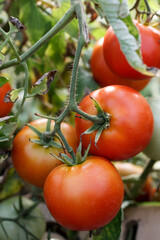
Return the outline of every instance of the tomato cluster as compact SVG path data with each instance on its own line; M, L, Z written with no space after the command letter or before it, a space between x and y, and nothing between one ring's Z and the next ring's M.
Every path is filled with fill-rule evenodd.
M63 163L56 158L64 149L58 149L54 147L45 147L29 140L38 139L38 136L26 125L16 136L13 141L12 158L13 163L19 175L26 181L36 186L43 188L46 205L53 216L62 226L75 231L84 230L92 230L102 227L111 221L117 214L122 204L124 193L123 183L120 174L111 161L121 161L135 156L146 148L151 139L153 131L153 116L151 108L145 98L138 92L146 86L150 79L146 76L142 76L134 70L124 70L125 73L131 72L131 75L125 75L126 79L123 78L124 74L113 73L110 69L113 61L109 60L112 54L109 54L109 50L117 52L117 46L119 47L114 37L111 43L116 43L115 47L106 47L110 40L114 34L111 28L107 31L106 37L98 42L95 47L91 59L91 69L95 78L99 83L103 87L94 91L89 95L85 97L79 105L79 110L86 113L91 116L96 116L100 121L95 123L77 114L75 121L75 128L66 123L62 122L61 127L61 131L69 144L76 153L77 146L77 138L81 141L84 151L90 145L89 156L83 161L72 164ZM48 121L41 119L29 123L44 133L47 122ZM86 131L92 128L95 124L96 130L88 132ZM142 38L142 55L145 59L143 44ZM143 32L143 28L140 24L140 33ZM54 121L52 121L52 131L54 127ZM101 130L97 139L97 131ZM70 155L68 153L68 160ZM151 65L147 62L146 64Z

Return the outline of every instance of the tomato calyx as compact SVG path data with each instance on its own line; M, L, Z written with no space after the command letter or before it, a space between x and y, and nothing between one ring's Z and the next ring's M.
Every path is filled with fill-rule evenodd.
M82 155L82 143L80 139L80 142L76 152L76 158L75 160L71 158L65 154L61 153L59 153L59 157L58 157L52 153L50 154L59 160L61 161L68 166L73 166L83 163L86 159L88 155L91 144L91 142L88 146L83 156Z
M33 143L35 143L41 145L45 148L53 147L58 148L62 148L64 149L63 143L61 142L60 138L56 135L54 131L50 131L50 121L47 122L46 131L42 132L37 129L37 128L32 125L28 124L27 125L38 137L38 139L28 139ZM60 143L56 141L55 140L56 137L60 142Z
M99 119L103 119L104 120L99 122L101 123L95 123L83 133L82 132L81 136L85 134L91 134L92 132L97 131L97 132L95 136L95 146L96 146L99 139L103 131L104 130L109 128L110 127L110 123L111 115L108 113L103 111L98 101L89 95L94 104L95 107L97 111L97 117L99 117Z

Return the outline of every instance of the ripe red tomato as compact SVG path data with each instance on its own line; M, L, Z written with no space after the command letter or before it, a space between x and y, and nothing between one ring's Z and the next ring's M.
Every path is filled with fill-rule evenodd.
M90 154L105 157L110 160L122 160L127 159L134 156L140 152L146 147L150 140L152 135L153 129L153 117L152 112L149 105L144 97L139 93L133 89L126 86L112 85L96 90L91 93L91 97L98 101L100 105L104 112L111 114L110 127L104 130L103 131L98 141L97 146L95 146L95 136L97 131L95 131L90 134L86 134L82 136L82 143L85 149L87 148L91 140ZM96 115L97 111L90 97L86 96L82 101L79 106L80 109L85 112L92 115ZM78 137L93 125L92 121L85 120L81 118L76 118L75 123L77 135Z
M144 75L138 72L131 67L127 61L125 56L122 51L121 51L119 42L112 28L110 27L105 34L103 47L104 57L106 62L111 70L118 75L125 78L136 79L145 79L147 75ZM159 55L160 49L160 31L152 27L143 25L139 23L135 20L134 22L138 29L140 33L141 39L141 50L143 62L149 67L155 67L160 68L160 53Z
M3 117L9 114L12 108L13 104L14 103L8 102L10 103L6 103L4 102L4 98L6 94L6 93L12 89L10 83L6 82L8 83L6 83L1 87L0 88L0 117Z
M121 206L123 199L124 191L123 187L123 183L119 174L115 167L109 161L105 159L100 157L93 156L87 158L87 160L80 164L71 167L64 164L54 168L47 178L44 185L44 196L46 204L53 217L63 226L71 230L78 231L87 230L91 230L96 229L102 227L111 221L115 217L119 210Z
M52 169L58 165L62 163L62 162L58 160L49 153L52 153L57 156L61 152L64 150L52 147L45 148L41 145L31 142L30 139L38 139L38 137L27 125L15 136L13 143L13 148L11 154L13 164L16 170L20 177L29 183L42 188L45 180L47 176ZM69 144L75 151L77 146L77 141L75 129L70 125L64 122L61 125L61 129ZM29 123L39 129L40 131L44 132L46 128L46 119L39 119ZM52 121L51 125L53 130L54 121Z
M138 81L138 80L125 79L119 76L112 72L105 61L103 54L103 44L104 38L100 38L102 39L98 40L94 47L90 62L90 65L93 76L97 82L101 87L104 87L110 85L117 85L115 84L128 86L138 91L140 91L149 83L150 79L151 78L147 78L143 80Z

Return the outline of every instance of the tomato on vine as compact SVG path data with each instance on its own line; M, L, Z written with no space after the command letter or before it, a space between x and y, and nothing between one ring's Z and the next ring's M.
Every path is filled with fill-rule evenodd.
M125 56L122 51L121 51L119 42L111 26L109 28L106 33L104 39L103 49L104 57L106 62L109 67L113 72L121 77L133 79L138 80L144 79L148 76L142 74L131 67L127 61ZM152 27L141 24L134 20L134 22L138 29L140 33L141 41L141 49L142 59L145 64L149 67L153 67L160 68L160 43L159 45L160 39L160 31Z
M79 105L79 108L83 111L91 115L97 115L97 110L91 98L95 99L99 104L104 112L110 114L110 118L106 124L105 120L104 123L103 130L96 145L95 140L97 134L96 130L88 134L84 134L86 130L93 127L93 122L84 119L79 117L75 118L75 124L77 135L79 138L81 137L84 148L87 148L91 140L90 154L105 157L110 160L122 160L127 159L134 156L143 150L148 144L151 138L153 131L153 115L150 107L148 103L144 97L138 92L133 89L126 86L112 85L93 91L90 95L85 97ZM98 124L99 128L101 128L102 124Z
M50 212L55 219L59 223L66 228L75 231L84 231L96 229L102 227L111 221L115 217L119 210L121 206L123 199L124 191L123 187L123 183L120 176L118 172L111 162L103 158L96 156L89 156L83 163L76 165L72 166L68 166L64 164L54 168L46 179L44 186L44 196L46 204Z
M10 83L8 82L6 83L1 87L0 88L0 117L2 117L7 116L10 112L13 106L13 103L9 102L9 103L4 102L4 98L7 92L11 90L12 89Z
M123 85L128 86L138 91L140 91L149 83L150 79L151 78L147 78L143 80L138 81L138 80L129 79L125 79L112 72L106 62L103 55L103 46L104 38L100 38L96 43L94 47L90 61L90 65L93 76L97 82L101 87L104 87L110 85L114 85L118 84L119 85Z
M63 163L57 159L50 154L52 153L57 156L61 152L63 152L63 148L59 149L55 147L44 147L36 143L31 142L30 140L35 139L39 139L37 135L28 127L30 126L26 126L20 130L15 137L13 143L13 148L11 154L12 161L15 168L20 177L29 183L42 188L45 180L50 171L55 167ZM62 122L61 126L61 130L66 139L75 152L76 151L77 143L77 139L75 129L70 125L68 123ZM35 127L42 132L44 132L46 127L47 121L46 119L37 119L29 124ZM51 121L51 128L53 129L54 125L54 121ZM60 141L55 138L56 143Z

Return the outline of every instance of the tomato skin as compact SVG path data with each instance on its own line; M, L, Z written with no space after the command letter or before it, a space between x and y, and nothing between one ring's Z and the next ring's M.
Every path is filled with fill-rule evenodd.
M119 76L112 72L105 61L103 53L103 46L104 38L100 38L96 43L94 47L90 61L90 65L93 76L97 82L101 87L104 87L110 85L123 85L128 86L138 91L140 91L149 83L150 79L151 78L147 78L143 80L138 81L138 80L129 79L125 79Z
M105 60L108 65L113 72L122 77L140 80L146 78L146 75L144 75L133 69L128 63L125 56L122 51L121 51L119 42L112 28L110 27L107 31L104 38L103 51ZM143 62L149 67L155 67L160 68L160 53L159 55L160 49L160 31L152 27L143 25L134 20L134 22L138 29L140 33L141 39L141 51Z
M160 160L160 147L159 149L160 143L160 96L154 96L147 99L147 100L152 110L153 115L154 119L154 129L152 137L149 143L146 148L145 148L143 152L150 158L156 160Z
M153 117L152 112L149 105L144 97L139 93L131 88L124 86L116 85L112 85L94 91L90 94L92 98L96 99L99 103L104 112L111 114L110 127L104 130L103 131L98 141L97 146L95 146L95 140L96 130L90 134L86 134L82 135L82 143L84 148L87 148L91 140L90 154L95 155L101 156L113 161L118 160L122 160L127 159L134 156L140 152L146 147L150 140L152 135L153 129ZM96 115L97 111L90 97L86 96L79 105L80 109L85 112L92 115ZM88 121L81 118L75 118L75 124L77 135L80 139L80 135L93 125L92 121Z
M31 211L29 215L27 215L24 217L20 217L19 222L23 225L33 234L37 237L37 239L42 239L46 229L46 225L44 217L38 206ZM8 221L4 221L3 224L6 230L9 237L9 238L5 235L1 225L0 226L0 239L6 240L11 239L11 240L15 240L22 239L20 240L26 239L26 235L22 228L21 228L14 222ZM18 196L14 196L14 197L9 198L0 203L0 217L7 218L15 218L19 215L15 208L19 208L19 200ZM34 203L33 201L25 197L22 197L22 202L24 209L31 207ZM28 239L32 240L36 239L34 238L30 236Z
M47 178L44 185L44 196L46 204L53 217L63 226L71 230L78 231L84 231L96 229L101 227L107 224L115 217L119 210L121 206L123 199L124 191L123 187L123 183L119 174L115 167L107 160L101 157L91 156L86 159L86 161L81 164L70 167L64 164L59 166L52 170L52 171Z
M40 145L31 142L30 139L36 139L38 138L34 132L26 125L15 137L13 143L13 148L11 154L13 164L17 172L21 178L30 183L38 187L42 188L46 177L53 168L62 163L62 162L58 160L49 153L52 153L57 156L61 152L64 150L52 147L46 148ZM75 130L72 126L68 124L63 122L61 126L61 129L69 144L75 152L77 145L77 139ZM39 119L29 123L39 129L40 131L44 132L46 128L47 119ZM52 128L53 130L54 121L52 121Z
M6 103L4 102L4 98L6 94L6 93L12 89L10 83L6 82L8 83L6 83L1 87L0 88L0 117L3 117L9 114L13 106L13 103L9 102L10 103Z

